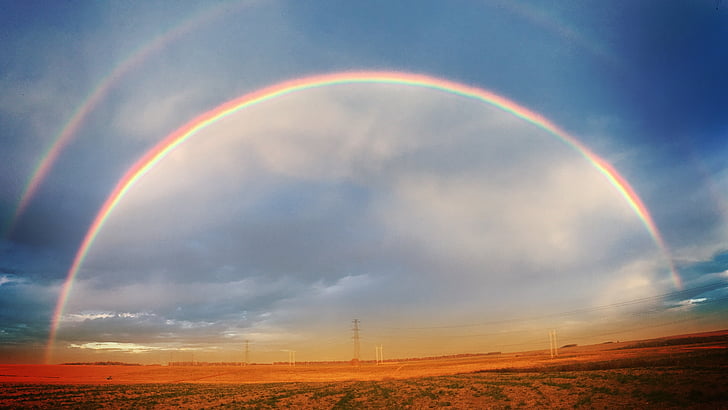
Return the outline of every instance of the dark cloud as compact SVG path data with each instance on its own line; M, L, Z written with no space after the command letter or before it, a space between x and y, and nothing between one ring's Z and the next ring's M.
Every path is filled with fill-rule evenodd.
M56 288L48 288L29 281L18 275L2 273L0 277L0 349L4 349L12 346L37 343L43 343L47 338L50 324L49 318L55 304L54 299Z

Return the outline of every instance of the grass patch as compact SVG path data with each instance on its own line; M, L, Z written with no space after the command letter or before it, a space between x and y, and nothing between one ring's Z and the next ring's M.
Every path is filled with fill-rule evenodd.
M542 381L541 383L545 385L556 387L567 390L573 389L574 385L571 383L562 383L551 381Z
M590 395L582 395L577 401L574 406L574 408L585 407L591 407L592 403L592 396Z
M602 386L595 386L591 388L592 393L595 393L609 395L614 395L619 394L617 390Z
M349 390L344 395L333 407L333 409L350 409L354 408L354 401L356 397L353 391Z
M661 390L656 390L648 392L642 396L649 402L652 403L676 403L676 396L672 393L665 390L659 389Z
M497 386L491 386L485 390L481 391L475 395L478 397L486 396L498 401L510 401L510 398L504 393L502 388Z

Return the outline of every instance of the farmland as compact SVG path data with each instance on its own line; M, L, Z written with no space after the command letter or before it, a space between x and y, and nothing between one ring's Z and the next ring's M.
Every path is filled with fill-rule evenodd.
M157 408L177 407L210 408L424 408L432 407L487 408L577 407L719 408L728 407L728 332L715 332L706 334L563 348L557 358L551 358L547 351L538 351L491 355L474 355L424 360L389 361L379 365L365 362L356 367L346 363L308 363L295 365L203 366L172 366L0 365L0 407Z

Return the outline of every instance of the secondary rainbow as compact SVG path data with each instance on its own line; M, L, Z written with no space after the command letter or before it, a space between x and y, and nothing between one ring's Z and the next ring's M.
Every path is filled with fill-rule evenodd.
M675 269L667 247L646 207L629 183L606 161L592 152L573 137L540 115L505 98L483 89L426 75L397 72L375 71L357 71L336 73L299 78L253 92L227 102L197 117L166 137L135 163L118 182L95 217L78 250L65 280L53 314L46 352L48 362L62 314L74 280L90 248L105 222L116 206L135 183L180 145L206 127L245 108L286 95L310 89L343 84L363 83L404 85L437 90L490 104L527 121L547 131L575 149L600 171L624 198L636 213L667 259L674 282L678 288L682 287L681 280Z
M53 139L30 176L25 188L21 194L18 205L7 230L8 235L14 231L15 227L42 183L66 146L71 142L83 125L86 119L105 98L119 81L148 58L179 38L195 29L229 13L234 10L225 2L202 13L193 15L138 48L122 61L106 76L102 78ZM245 3L240 2L237 8Z

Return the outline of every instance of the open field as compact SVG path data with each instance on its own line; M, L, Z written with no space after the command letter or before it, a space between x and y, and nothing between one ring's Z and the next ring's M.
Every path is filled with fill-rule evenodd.
M546 351L388 362L382 365L364 363L360 365L311 363L294 366L277 365L169 367L165 366L84 366L56 365L46 366L0 365L0 407L56 408L60 406L94 408L160 408L171 407L274 408L279 407L322 408L420 408L453 406L460 408L577 407L728 408L728 331L689 336L563 348L558 358L551 359Z

